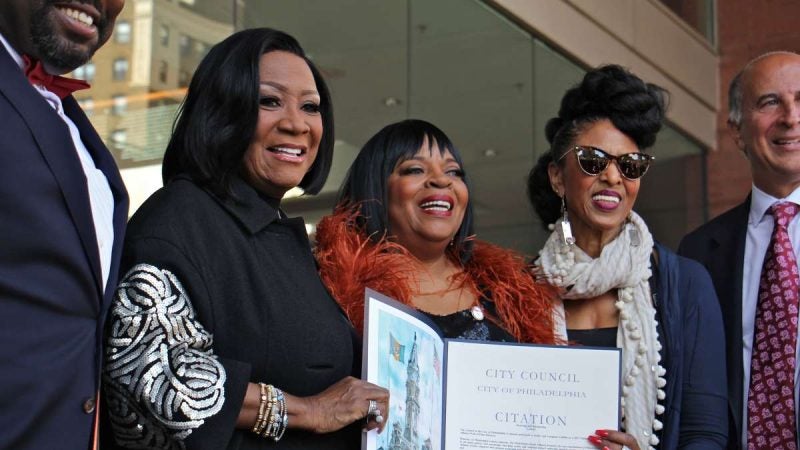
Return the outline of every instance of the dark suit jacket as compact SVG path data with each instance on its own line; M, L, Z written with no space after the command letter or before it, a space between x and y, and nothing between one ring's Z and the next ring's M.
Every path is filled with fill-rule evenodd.
M127 194L114 161L72 96L63 99L64 110L77 126L97 168L105 174L114 196L114 234L113 256L107 288L103 290L99 256L86 179L67 127L54 110L30 84L4 47L0 47L0 449L86 449L90 440L93 417L93 404L99 382L103 322L116 282L128 205Z
M742 339L742 285L745 244L750 201L749 196L743 203L716 218L684 237L679 246L679 254L697 260L705 266L711 276L720 303L726 336L726 349L730 429L728 449L741 449L742 422L743 370Z

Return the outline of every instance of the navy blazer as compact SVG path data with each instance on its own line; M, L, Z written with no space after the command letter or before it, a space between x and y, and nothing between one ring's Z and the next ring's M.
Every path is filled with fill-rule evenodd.
M711 277L720 303L725 331L728 389L729 415L729 440L727 449L741 449L743 402L743 388L742 321L742 294L744 254L750 199L749 195L745 202L721 215L684 237L679 246L679 254L697 260L705 266Z
M0 420L0 449L86 449L90 441L96 392L99 384L103 323L117 279L121 246L128 209L128 197L114 160L72 96L63 99L64 111L75 124L98 169L106 175L114 197L114 240L109 280L104 290L86 179L67 127L47 101L30 85L17 64L0 44Z
M667 370L664 405L666 409L663 415L658 417L663 423L660 448L666 450L680 449L691 450L716 450L724 448L727 437L728 425L726 417L725 360L721 353L724 346L723 327L718 304L711 286L711 281L705 269L696 262L679 256L656 242L658 258L655 296L657 315L660 326L660 340L662 344L662 363Z

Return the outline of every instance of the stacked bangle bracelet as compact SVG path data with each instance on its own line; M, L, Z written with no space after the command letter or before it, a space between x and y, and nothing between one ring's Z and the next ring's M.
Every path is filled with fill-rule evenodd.
M284 395L282 391L274 386L263 383L259 383L260 395L259 406L257 418L252 431L256 434L265 438L271 438L276 442L282 438L288 426L288 414Z

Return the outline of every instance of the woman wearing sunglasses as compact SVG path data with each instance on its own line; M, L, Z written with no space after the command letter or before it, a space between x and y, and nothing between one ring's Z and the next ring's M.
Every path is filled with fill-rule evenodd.
M539 160L528 178L528 194L539 217L553 230L534 265L537 276L560 289L556 332L572 345L622 348L622 430L598 430L587 439L600 449L723 449L727 438L727 409L723 331L720 311L709 276L699 264L679 256L655 242L642 218L632 210L642 179L655 158L643 151L653 145L665 115L666 91L645 82L619 66L605 66L588 72L581 83L566 92L557 117L550 119L545 130L551 148Z

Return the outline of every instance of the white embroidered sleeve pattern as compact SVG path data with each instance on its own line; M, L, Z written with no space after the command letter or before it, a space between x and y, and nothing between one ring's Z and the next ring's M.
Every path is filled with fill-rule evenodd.
M109 412L117 443L129 448L183 448L183 440L207 418L219 412L224 402L224 384L226 377L224 368L212 351L213 338L196 319L195 312L181 283L173 273L147 264L138 264L128 272L117 289L111 309L104 375Z

